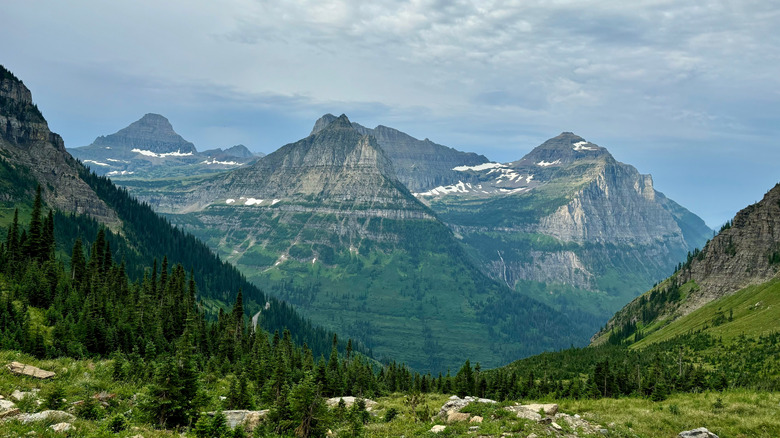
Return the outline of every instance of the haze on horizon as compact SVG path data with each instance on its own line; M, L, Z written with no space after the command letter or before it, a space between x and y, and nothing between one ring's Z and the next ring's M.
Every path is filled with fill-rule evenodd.
M265 154L307 135L314 121L324 113L345 114L369 128L381 124L461 150L477 152L501 163L518 159L537 145L563 131L571 131L610 150L616 158L654 176L656 188L705 219L711 227L718 227L738 210L758 199L778 181L780 122L780 38L775 28L780 19L780 5L772 1L715 1L690 3L661 0L586 2L420 0L363 2L346 0L280 2L239 0L221 2L185 1L46 1L5 3L0 18L0 36L5 42L0 62L26 82L52 129L63 136L69 148L89 144L96 136L113 133L151 111L167 116L179 134L202 150L242 143Z

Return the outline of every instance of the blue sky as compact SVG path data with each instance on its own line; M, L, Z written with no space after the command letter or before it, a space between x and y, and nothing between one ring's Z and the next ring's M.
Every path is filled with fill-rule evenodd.
M25 81L54 131L62 134L69 148L89 144L96 136L113 133L150 111L168 116L177 131L201 150L243 143L255 151L268 152L307 135L315 119L324 113L347 114L352 120L371 127L382 124L459 149L481 153L495 161L512 161L561 131L571 131L610 150L616 158L654 176L655 187L717 227L743 207L757 200L780 179L780 40L780 3L776 1L488 1L370 1L159 1L8 0L0 16L0 62Z

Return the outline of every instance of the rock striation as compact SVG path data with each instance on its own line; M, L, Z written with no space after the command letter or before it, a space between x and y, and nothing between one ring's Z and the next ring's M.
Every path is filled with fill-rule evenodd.
M82 214L88 214L109 225L118 226L119 221L116 215L79 176L80 165L66 152L62 138L49 130L48 125L38 109L33 103L31 91L18 79L5 68L0 65L0 160L3 164L4 180L11 185L0 194L0 201L12 202L34 197L35 184L29 177L41 184L43 191L43 199L50 207Z
M780 270L780 183L764 195L762 200L741 210L700 252L696 252L674 275L645 294L629 303L612 317L603 330L592 337L594 342L614 327L639 320L644 303L651 299L654 293L669 287L671 283L681 286L687 283L695 284L682 300L664 302L663 309L656 318L671 321L689 314L707 304L750 286L764 283L775 278Z
M486 157L474 153L462 152L452 148L437 144L427 139L420 140L396 129L381 125L371 129L352 121L351 126L361 134L374 137L390 159L399 180L412 192L423 192L441 185L457 177L458 173L452 169L459 166L473 166L488 162ZM315 134L326 128L329 124L339 118L330 114L326 114L316 121L310 134Z
M597 318L606 318L671 270L690 251L703 244L712 233L702 220L654 189L652 176L640 174L634 167L617 161L607 150L572 133L565 132L541 144L521 159L510 163L486 163L482 165L458 167L461 176L450 184L416 195L427 204L479 255L478 259L485 273L511 287L522 291L530 281L593 292L606 297ZM581 307L573 301L570 306Z

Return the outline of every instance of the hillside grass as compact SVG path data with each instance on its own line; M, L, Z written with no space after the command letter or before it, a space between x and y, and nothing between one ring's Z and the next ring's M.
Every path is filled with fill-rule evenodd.
M691 332L703 331L713 336L722 338L724 342L730 342L743 335L750 337L756 337L780 331L780 278L763 284L751 286L741 290L734 294L711 302L695 311L664 326L665 321L660 321L653 324L660 327L654 331L653 325L641 330L651 332L638 342L632 344L630 348L641 349L648 345L669 340L677 336Z
M708 392L696 394L676 394L661 402L655 402L642 398L567 400L559 401L562 412L576 412L590 421L594 421L608 428L610 432L609 436L619 436L649 438L676 437L682 431L705 427L721 438L774 438L780 436L780 418L777 414L780 401L780 393L761 392L750 390L731 390L722 392Z

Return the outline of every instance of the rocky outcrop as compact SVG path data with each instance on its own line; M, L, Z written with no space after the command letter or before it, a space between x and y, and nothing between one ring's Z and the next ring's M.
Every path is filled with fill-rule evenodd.
M757 203L747 207L736 214L729 227L723 230L706 245L702 255L692 260L690 266L679 273L679 284L693 279L699 287L695 292L691 293L677 313L681 316L687 314L707 303L754 284L760 284L775 278L780 268L780 185L776 185Z
M268 414L269 410L264 410L255 411L247 410L232 410L220 411L225 417L227 426L231 429L235 429L240 424L246 431L250 433L253 431L264 421ZM216 416L216 412L211 412L205 413L210 417Z
M80 165L65 151L64 142L60 136L50 131L44 118L32 102L31 91L0 65L0 133L0 160L20 178L30 175L42 185L44 202L51 207L82 214L89 214L105 224L118 226L119 222L116 215L79 176ZM30 193L12 195L32 198L35 188L33 183ZM4 196L6 201L20 200Z
M667 289L673 281L678 287L692 281L695 285L682 300L665 302L657 318L671 321L689 314L707 304L750 286L764 283L777 277L780 267L780 185L776 185L760 201L741 210L704 248L689 259L672 277L658 284L655 288L628 304L614 315L602 330L592 338L592 342L601 342L613 327L640 320L644 302L652 299L653 293ZM644 321L648 326L652 321Z
M460 174L452 169L459 166L473 166L488 162L486 157L473 153L462 152L449 147L437 144L427 139L419 140L393 128L380 125L372 129L364 127L357 123L351 122L352 126L361 134L374 137L390 159L395 170L397 178L412 192L421 192L426 191L451 181ZM321 131L338 118L330 114L326 114L316 121L311 134L315 134Z
M718 438L718 435L711 432L705 427L701 427L693 430L685 431L679 433L678 436L680 438Z
M346 408L350 408L359 398L352 396L344 396L342 397L336 397L327 399L326 402L327 407L331 409L335 408L342 399L346 407ZM376 407L377 403L376 401L369 399L363 399L366 407L366 410L369 411Z
M451 414L458 413L465 407L472 403L488 403L493 404L498 403L494 400L467 396L463 398L453 395L449 399L440 409L437 415L441 418L448 418Z
M47 379L55 376L57 374L51 371L47 371L31 365L27 365L19 362L14 361L10 363L5 367L12 373L19 375L25 375L33 377L40 379Z

